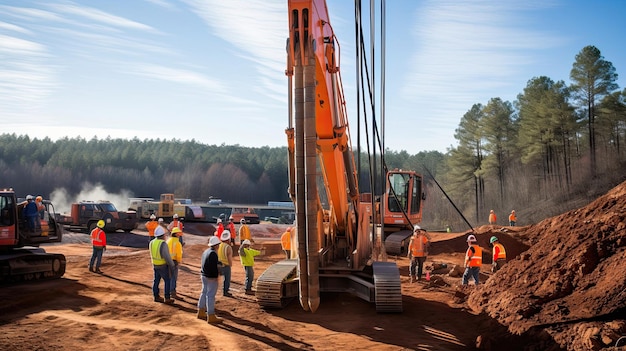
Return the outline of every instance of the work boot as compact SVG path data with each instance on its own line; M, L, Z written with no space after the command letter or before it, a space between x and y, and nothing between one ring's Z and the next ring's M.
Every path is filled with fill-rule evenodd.
M178 299L176 292L177 291L172 291L171 294L171 298L174 299Z
M200 308L197 313L197 318L203 320L207 320L208 322L208 318L206 309Z
M91 272L95 272L93 269L93 267L89 267L89 271Z
M219 324L223 322L224 321L220 318L219 318L214 314L210 314L209 316L208 314L207 322L210 324Z
M170 304L174 304L175 300L172 298L166 298L164 301L164 303L172 305Z
M161 302L161 303L165 301L164 298L161 297L157 295L158 296L154 296L154 301L157 302Z
M233 296L230 292L226 292L222 295L225 297L233 297Z
M249 289L248 288L245 292L246 295L253 295L255 294L253 290Z
M103 272L98 268L97 267L94 271L94 272L99 274L103 274Z

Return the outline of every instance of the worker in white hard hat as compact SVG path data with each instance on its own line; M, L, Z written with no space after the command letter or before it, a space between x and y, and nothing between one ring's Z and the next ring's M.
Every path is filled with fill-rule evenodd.
M154 272L154 277L152 289L155 302L164 302L170 304L174 303L174 299L171 298L171 273L175 265L171 258L168 247L165 241L166 233L166 229L159 225L155 230L155 239L149 242L149 249ZM164 298L159 295L159 285L162 278L164 281Z
M159 224L156 220L156 216L153 214L150 215L150 220L147 222L146 222L145 226L149 236L150 240L153 240L154 238L154 234L155 230Z
M231 278L232 265L233 255L233 250L230 244L230 233L228 230L224 230L221 236L221 243L218 249L218 257L221 264L221 274L223 277L223 296L228 297L232 297L232 295L229 291Z
M468 248L465 255L465 270L462 279L462 284L467 285L469 280L470 274L474 280L476 285L480 284L479 283L479 277L480 269L482 265L482 249L477 243L475 235L471 234L467 237Z
M223 320L215 315L215 298L218 288L218 280L220 272L219 267L219 259L217 251L221 243L220 239L216 236L211 236L208 245L210 247L203 252L201 260L201 271L202 291L198 300L197 308L198 307L197 317L204 320L212 324L219 324Z
M428 254L428 249L430 238L425 230L421 229L421 227L415 224L414 230L409 243L407 257L411 260L409 268L410 282L421 280L421 278L423 271L423 266Z
M98 220L96 223L96 227L90 232L90 236L92 244L92 254L89 265L89 271L101 274L103 273L100 269L103 253L106 249L106 233L104 232L105 222L104 220Z
M246 274L244 283L245 289L245 293L249 295L255 294L252 289L252 285L254 278L254 257L260 254L260 251L252 248L250 240L246 239L241 244L239 250L239 254L241 263L244 268Z
M240 242L240 245L243 241L247 240L251 240L251 234L249 226L246 223L246 221L243 217L240 221L241 226L240 226L238 234Z
M218 217L217 222L217 228L215 234L221 241L221 236L224 231L224 226L220 217L219 219Z
M23 209L23 215L26 220L28 225L28 229L33 232L38 228L37 224L40 223L38 219L39 217L39 213L36 204L32 195L27 195L26 198L27 202Z
M172 233L173 228L178 228L181 230L178 234L178 239L181 244L184 245L183 236L183 231L184 227L182 222L179 218L179 215L175 213L173 216L173 221L168 224L167 229Z

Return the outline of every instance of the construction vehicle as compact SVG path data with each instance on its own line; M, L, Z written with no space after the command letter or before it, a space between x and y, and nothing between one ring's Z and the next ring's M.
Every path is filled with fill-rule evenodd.
M47 253L38 245L62 241L62 227L55 221L54 208L51 202L47 200L42 200L43 209L39 211L35 228L30 228L23 214L24 207L28 201L18 201L12 188L2 188L0 192L0 282L23 281L63 277L66 267L66 257L61 254Z
M402 299L399 269L394 262L376 261L379 256L384 256L384 232L411 231L410 215L416 218L421 216L422 185L421 177L413 172L394 170L387 174L387 189L381 197L359 193L356 167L350 139L341 79L335 49L338 44L330 24L325 0L288 0L289 20L289 37L287 43L287 75L289 79L289 124L286 130L288 145L289 175L289 194L295 205L296 222L292 237L292 252L298 258L281 261L271 266L258 278L256 296L262 308L282 308L296 296L304 310L315 312L319 306L321 292L348 292L375 304L377 312L402 312ZM383 210L383 216L373 214ZM392 222L386 227L382 222Z
M138 223L137 216L135 211L118 211L114 204L104 199L99 201L83 201L71 204L71 209L69 214L57 214L57 220L67 231L77 231L89 233L96 228L96 225L99 220L104 220L105 224L104 230L107 232L114 232L118 230L129 232L136 228Z
M201 206L192 204L190 199L176 199L174 194L168 193L160 194L160 200L156 201L152 198L134 198L130 199L130 203L129 210L135 211L139 219L148 220L152 214L167 221L172 220L174 214L175 214L187 221L205 221L205 216Z

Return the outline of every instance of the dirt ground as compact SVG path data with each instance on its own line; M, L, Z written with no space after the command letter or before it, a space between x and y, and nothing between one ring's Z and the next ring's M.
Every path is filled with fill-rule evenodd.
M200 257L214 228L210 224L196 225L187 222L184 261L180 271L177 290L180 297L173 306L152 301L152 272L145 231L109 234L100 275L87 271L91 248L86 234L67 233L63 243L44 247L48 252L61 253L67 257L67 271L62 279L0 286L0 350L72 350L109 348L115 350L471 350L477 347L486 350L605 350L626 332L626 324L623 320L625 298L623 264L625 239L626 187L623 183L623 192L593 204L600 213L613 213L613 223L609 226L605 220L601 232L590 230L573 233L575 224L582 226L591 210L587 208L563 218L553 218L529 227L481 227L474 230L480 244L487 251L490 235L497 235L506 248L510 262L496 274L489 273L491 260L485 257L480 286L459 287L460 279L447 273L463 260L466 233L431 233L433 241L426 266L431 272L431 280L409 283L407 257L389 257L400 267L404 311L399 314L377 314L373 305L349 294L322 294L320 306L316 313L305 312L295 300L282 310L264 310L259 307L254 297L243 293L244 270L235 257L231 287L233 299L217 295L216 314L225 320L221 325L210 325L196 318L196 305L201 286L199 274ZM257 277L271 264L284 258L277 239L287 226L269 224L251 225L256 248L265 252L256 259L255 272ZM613 244L586 245L582 254L566 254L569 240L553 238L573 236L579 243L586 234L592 241L603 235ZM598 276L606 276L598 287L578 276L592 276L599 268ZM604 301L597 288L607 292ZM581 261L581 257L590 259L595 265ZM542 258L543 265L537 267L536 258ZM591 247L605 248L601 254ZM572 267L568 258L579 263Z

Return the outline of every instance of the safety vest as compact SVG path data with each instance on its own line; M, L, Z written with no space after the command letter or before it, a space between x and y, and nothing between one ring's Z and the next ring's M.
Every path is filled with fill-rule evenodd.
M285 250L290 250L291 248L291 233L290 231L286 231L281 237L281 241L282 249Z
M516 220L516 215L512 213L509 216L509 221L515 222Z
M157 238L157 239L152 240L149 245L151 256L151 260L153 265L157 266L166 264L166 260L161 256L160 250L161 244L165 243L165 241Z
M145 226L148 231L150 237L154 237L154 234L155 230L159 224L158 223L155 219L154 221L150 221L145 224Z
M468 257L470 257L469 264L470 267L480 267L482 264L482 249L477 245L471 245L468 249L466 255ZM472 253L471 247L475 248L473 253Z
M239 237L241 241L248 239L251 239L249 226L245 225L242 225L239 230Z
M218 258L221 263L226 266L230 265L229 264L227 252L226 252L229 247L231 246L224 242L223 242L219 245L218 252Z
M503 245L499 243L495 243L494 246L494 253L497 246L497 248L499 248L498 256L493 258L496 259L506 259L506 253L505 249Z
M182 263L182 246L178 237L172 237L168 238L167 243L172 260L179 262L177 263Z
M91 237L92 245L98 247L102 247L106 246L106 237L105 233L101 228L97 227L91 231Z
M412 257L422 257L426 256L425 247L425 245L428 241L426 237L424 235L420 234L421 235L414 235L411 241L411 243L409 249L411 252Z
M167 227L170 232L174 227L178 227L181 231L182 234L183 228L183 223L178 220L179 219L174 219Z

